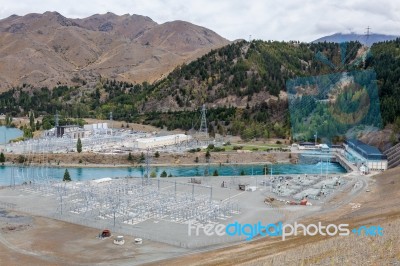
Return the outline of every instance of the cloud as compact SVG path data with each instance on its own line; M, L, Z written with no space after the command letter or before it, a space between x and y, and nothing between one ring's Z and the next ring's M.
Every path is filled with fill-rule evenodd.
M59 0L26 0L22 1L8 0L0 0L0 18L4 18L13 14L24 15L28 13L42 13L46 11L57 11L67 17L85 17L98 13L112 12L121 15L126 13L145 15L160 23L175 20L185 20L208 28L231 40L242 38L248 39L250 34L254 38L268 40L290 40L311 41L325 35L337 32L349 32L349 29L362 34L369 25L373 32L400 35L400 6L396 0L369 1L365 0L334 1L324 0L317 1L311 0L283 0L279 1L271 0L255 0L251 1L235 0L201 0L197 1L177 0L115 0L111 1L99 0L90 0L86 1L76 0L63 1Z

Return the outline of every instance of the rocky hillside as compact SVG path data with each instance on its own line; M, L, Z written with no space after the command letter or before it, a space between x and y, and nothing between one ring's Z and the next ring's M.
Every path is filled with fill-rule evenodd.
M51 88L56 85L77 85L87 82L97 80L100 76L127 82L136 83L145 81L152 82L165 76L177 66L185 62L189 62L205 54L211 50L225 45L230 42L211 30L182 21L173 21L162 24L158 24L148 17L137 15L128 15L119 16L111 13L96 15L82 19L69 19L56 12L46 12L42 14L30 14L23 16L14 15L0 21L0 91L4 91L12 87L27 84L33 85L37 87L44 86Z

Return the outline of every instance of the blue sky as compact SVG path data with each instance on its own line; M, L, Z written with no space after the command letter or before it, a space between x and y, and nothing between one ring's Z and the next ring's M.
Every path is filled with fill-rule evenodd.
M241 0L204 0L200 1L180 0L85 0L40 0L0 0L0 18L4 18L13 14L22 15L29 13L42 13L46 11L56 11L67 17L74 18L82 18L98 13L112 12L119 15L126 14L136 14L148 16L158 23L176 20L185 20L206 27L231 40L242 38L248 39L251 34L253 39L274 40L297 40L309 42L322 36L338 32L347 33L351 32L364 33L366 27L370 25L372 33L382 33L400 35L400 2L396 0L385 0L377 1L355 0L340 1L332 0L282 0L278 1L266 0L245 1Z

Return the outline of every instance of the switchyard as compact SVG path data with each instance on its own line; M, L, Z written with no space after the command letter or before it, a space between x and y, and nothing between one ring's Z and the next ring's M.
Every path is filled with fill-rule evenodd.
M236 222L252 224L259 221L265 224L290 221L321 210L329 199L336 194L347 190L354 194L355 189L362 189L356 178L349 176L328 175L320 176L291 175L283 176L231 176L184 178L106 178L81 182L62 182L49 178L34 178L29 181L29 172L23 185L13 185L3 189L0 198L0 205L6 208L92 227L102 230L108 228L121 235L128 235L146 240L161 242L185 248L196 248L240 241L246 236L233 236L211 237L201 233L197 236L188 236L188 223L203 228L208 225L227 224ZM298 201L306 198L312 206L291 206L290 202ZM265 203L265 199L275 198L278 205Z

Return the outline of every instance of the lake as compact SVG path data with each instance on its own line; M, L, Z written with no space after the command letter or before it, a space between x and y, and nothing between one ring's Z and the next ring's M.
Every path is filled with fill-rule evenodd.
M20 129L16 128L8 128L4 126L0 126L0 144L4 144L13 139L23 136L23 132Z
M0 166L0 185L9 185L13 171L16 179L16 183L20 184L28 179L25 177L30 177L29 180L34 179L42 179L48 177L60 180L62 179L66 168L44 167L22 167ZM80 168L67 168L73 181L80 181L110 177L142 177L146 172L146 167L103 168L88 168L82 167ZM317 174L324 173L333 174L346 173L346 171L340 164L334 163L319 163L315 164L279 164L269 165L273 175L298 174ZM173 177L203 176L207 169L207 165L197 165L193 166L160 166L150 167L149 173L154 172L159 176L165 170L169 176L170 173ZM208 171L212 175L216 169L220 176L238 176L242 171L247 175L263 175L263 165L210 165ZM270 169L267 174L270 174Z

